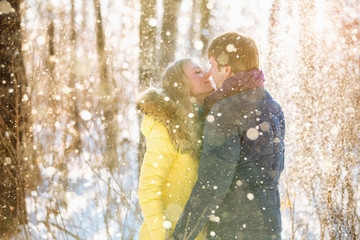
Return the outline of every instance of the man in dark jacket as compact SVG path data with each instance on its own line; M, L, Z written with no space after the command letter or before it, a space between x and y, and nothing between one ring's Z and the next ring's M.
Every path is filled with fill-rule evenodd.
M211 67L210 72L217 86L217 90L205 100L205 111L204 144L200 162L198 179L173 234L173 239L194 239L206 225L207 239L250 239L281 239L281 224L280 201L278 186L279 177L284 167L284 145L285 123L284 116L280 106L263 87L264 79L263 73L259 68L259 55L255 42L250 38L230 31L216 38L209 45L208 54Z

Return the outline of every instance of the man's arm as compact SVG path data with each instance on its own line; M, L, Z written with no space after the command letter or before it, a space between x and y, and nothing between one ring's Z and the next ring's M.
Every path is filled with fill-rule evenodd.
M240 141L238 133L238 128L234 120L223 114L218 110L220 106L214 107L212 112L207 116L204 131L204 146L200 162L198 179L193 189L190 197L176 226L173 235L174 239L195 239L200 232L204 227L211 215L215 215L215 211L223 200L233 179L235 169L240 153ZM216 216L211 216L216 220Z

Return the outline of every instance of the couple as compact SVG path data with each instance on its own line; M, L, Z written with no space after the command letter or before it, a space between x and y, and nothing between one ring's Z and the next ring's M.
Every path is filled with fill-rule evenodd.
M138 193L139 201L144 217L144 222L140 231L140 240L187 239L262 239L281 239L281 229L280 200L278 186L278 181L284 166L284 142L285 120L280 106L264 88L264 74L259 68L259 54L255 43L251 38L233 32L229 32L214 38L209 45L208 54L211 67L208 73L190 58L180 59L171 64L162 75L161 89L151 88L143 93L138 103L138 107L145 115L140 128L146 139L146 151L141 169ZM215 92L209 79L211 75L216 85Z

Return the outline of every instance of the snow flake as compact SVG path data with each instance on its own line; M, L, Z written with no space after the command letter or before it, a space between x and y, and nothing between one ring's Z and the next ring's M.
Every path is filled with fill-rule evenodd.
M195 49L199 51L203 49L204 45L204 44L201 40L197 40L196 42L195 40L194 47Z
M29 100L29 98L27 94L24 94L22 100L23 101L25 102Z
M92 116L90 112L86 110L82 110L80 113L80 117L85 121L87 121L91 120Z
M248 192L247 197L250 201L254 199L254 195L251 193L249 193Z
M166 220L167 221L164 221L162 225L164 227L162 228L169 229L172 227L172 223L171 222Z
M152 27L156 27L158 24L158 23L157 19L153 18L151 18L148 20L148 24Z
M260 127L262 131L269 131L270 129L270 124L268 122L264 122L260 124Z
M62 92L65 94L68 94L72 92L72 89L67 86L65 86L62 88Z
M167 102L171 100L170 99L167 95L165 98L164 96L164 100Z
M56 171L57 170L53 167L47 167L44 171L45 175L48 177L49 177L53 176Z
M246 135L250 140L255 140L259 137L259 133L257 129L255 128L251 128L247 130Z
M256 109L255 108L255 113L257 116L261 115L261 111L260 111Z
M194 117L194 113L189 113L188 116L188 118L193 118Z
M208 3L206 4L208 5L206 5L209 10L213 9L214 7L214 3L210 2Z
M46 40L44 36L39 36L38 38L37 36L36 42L39 46L40 44L40 46L45 44L46 42Z
M212 232L211 230L210 235L212 237L216 236L216 234L213 230Z
M206 119L207 119L208 122L214 122L215 118L213 115L208 115Z
M210 214L209 220L213 222L220 222L220 217L216 216L212 214L211 216Z
M240 187L240 186L244 185L243 184L241 180L237 180L236 183L236 185Z
M237 48L232 44L228 44L226 47L226 51L229 52L236 52L237 50Z
M59 121L56 121L54 124L54 125L58 130L61 126L61 125Z

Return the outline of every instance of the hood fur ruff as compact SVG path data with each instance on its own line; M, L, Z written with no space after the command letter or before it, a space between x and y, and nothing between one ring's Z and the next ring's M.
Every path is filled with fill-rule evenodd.
M194 127L194 122L188 118L185 111L181 105L172 100L160 89L154 88L152 87L142 93L137 103L137 108L144 114L152 117L156 120L162 123L166 128L172 142L175 147L182 152L192 151L193 153L198 152L199 148L198 138L196 136L196 131Z

